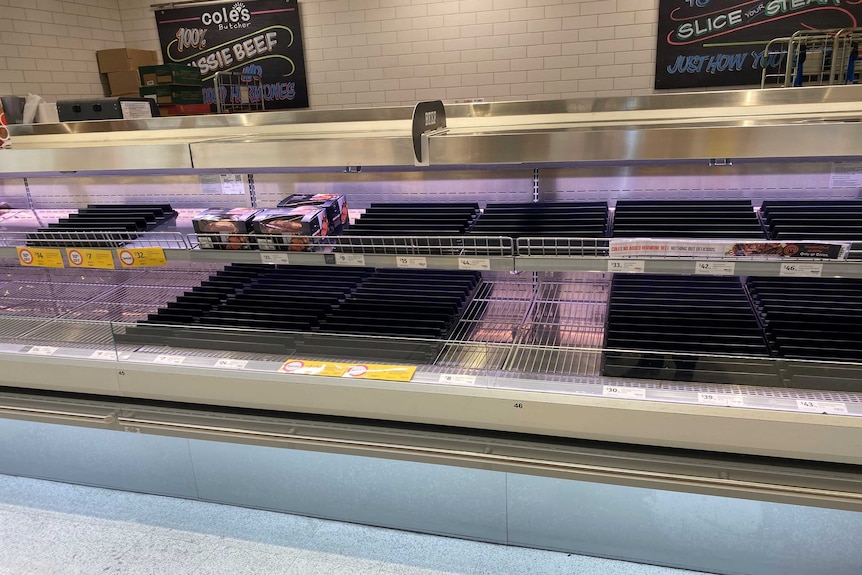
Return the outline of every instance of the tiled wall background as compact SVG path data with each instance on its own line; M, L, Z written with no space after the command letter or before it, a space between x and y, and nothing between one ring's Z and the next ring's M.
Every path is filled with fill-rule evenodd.
M487 100L534 99L646 94L652 92L658 0L301 0L311 106L316 108L408 104L425 99L483 98ZM102 95L94 51L119 46L159 50L151 0L0 0L0 15L6 23L0 32L0 93L39 93L49 98Z
M51 101L61 98L101 95L103 90L94 52L103 49L124 46L124 34L117 0L0 0L0 94L26 95L31 92L39 94Z

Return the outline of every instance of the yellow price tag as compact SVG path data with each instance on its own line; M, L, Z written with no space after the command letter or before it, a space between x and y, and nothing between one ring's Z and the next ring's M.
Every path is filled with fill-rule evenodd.
M17 247L17 251L19 263L23 266L36 267L65 268L61 250L52 248Z
M115 267L113 256L113 252L109 250L74 248L66 248L66 254L71 268L85 268L114 269Z
M341 377L360 379L365 379L407 382L411 381L415 373L416 366L404 366L380 364L354 364L349 366Z
M340 377L344 375L350 366L347 364L342 364L334 362L328 362L312 361L293 359L289 359L281 366L280 371L287 373L299 375L314 375Z
M122 268L167 266L167 260L163 248L155 247L147 248L125 248L117 250L117 252Z

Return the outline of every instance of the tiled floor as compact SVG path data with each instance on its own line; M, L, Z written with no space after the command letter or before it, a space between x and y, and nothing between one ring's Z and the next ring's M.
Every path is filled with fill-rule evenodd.
M307 518L283 514L193 501L115 491L0 475L0 575L193 575L555 575L684 575L692 572L573 555L488 544Z

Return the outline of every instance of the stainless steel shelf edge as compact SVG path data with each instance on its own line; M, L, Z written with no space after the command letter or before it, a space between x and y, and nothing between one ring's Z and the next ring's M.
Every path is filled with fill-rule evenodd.
M778 159L815 159L819 160L858 158L862 143L862 133L857 122L815 123L789 123L785 125L734 126L702 126L679 128L664 126L633 129L621 127L522 130L516 133L484 133L452 131L429 138L431 166L469 166L522 164L534 166L549 165L557 166L604 163L707 161L711 159L755 160Z
M0 418L56 424L70 425L95 428L112 428L117 426L116 409L109 404L97 404L89 402L28 396L24 394L0 393Z
M141 405L125 400L90 400L38 396L0 391L0 418L19 419L173 437L381 458L610 484L841 509L862 510L862 479L851 471L835 469L801 468L790 463L758 460L721 459L672 453L652 453L612 446L564 445L535 438L528 439L466 435L455 430L434 431L360 423L245 415L207 411L203 408L177 408Z
M237 251L166 248L165 253L168 261L185 261L219 263L276 263L294 265L334 265L326 262L324 253L302 252ZM491 271L569 271L606 273L610 271L608 262L614 259L605 257L471 256L475 260L487 260ZM696 264L701 261L718 261L734 263L735 269L732 275L772 277L781 275L781 265L792 260L774 261L737 259L733 260L662 258L631 258L626 261L644 261L644 273L673 274L694 274ZM805 263L814 263L822 265L821 277L850 278L862 278L862 261L805 260ZM461 269L458 257L429 255L423 256L428 269ZM398 256L390 255L364 254L364 262L367 267L399 268ZM0 247L0 258L17 259L17 252L15 247ZM272 256L274 261L264 261L265 256ZM281 261L279 257L286 257L288 261Z
M396 167L413 169L414 159L411 138L407 135L402 137L329 137L303 138L265 141L216 141L192 143L190 147L193 163L196 169L206 170L237 169L276 171L298 168L336 168L342 170L348 167Z
M407 433L399 433L398 437L383 441L373 433L347 425L339 437L318 433L307 423L274 426L223 423L213 418L209 421L181 421L145 415L125 416L121 414L117 423L125 431L202 440L227 442L426 463L636 487L675 491L849 510L862 510L862 486L836 477L810 477L800 482L799 470L789 482L788 476L778 473L774 475L764 468L759 473L720 464L672 464L669 457L652 465L653 469L642 469L643 462L627 461L625 455L611 456L595 463L589 455L573 453L565 448L515 447L482 440L463 440L439 437L419 442ZM794 479L799 483L824 483L830 487L789 485Z
M345 265L326 262L325 254L313 252L288 252L251 250L247 251L236 251L201 249L190 250L166 250L167 259L186 260L198 262L247 263L264 263L298 265ZM398 256L373 254L350 254L350 258L361 256L365 266L384 268L415 267L415 263L408 266L399 264ZM452 270L463 269L459 263L460 258L456 256L429 255L421 256L428 269L448 269ZM511 271L515 270L513 256L471 256L469 259L487 261L490 271ZM409 259L415 259L417 255L409 254ZM13 251L9 257L17 257Z
M821 277L862 278L862 261L806 260L789 259L777 260L720 259L708 258L702 259L658 258L653 257L616 259L603 257L569 257L515 256L514 261L515 271L575 271L610 272L609 261L644 262L644 273L671 274L695 274L697 263L704 262L730 262L734 264L734 274L704 274L710 275L762 276L766 277L781 276L782 264L795 263L818 264L822 265Z
M134 363L121 363L124 374L118 379L123 396L228 406L420 423L461 427L467 422L474 428L624 443L862 465L862 422L859 418L793 412L757 410L606 398L488 388L369 381L345 383L343 379L256 372L237 372L226 374L219 370L196 368L176 368Z
M190 147L185 143L146 145L60 147L45 149L16 149L4 150L0 160L0 176L9 177L13 176L30 177L46 174L65 174L79 172L136 172L143 171L168 172L180 170L188 171L194 167Z
M119 363L93 360L83 360L68 358L53 358L36 355L12 354L0 354L0 386L105 395L120 395L120 390L117 380L116 367Z

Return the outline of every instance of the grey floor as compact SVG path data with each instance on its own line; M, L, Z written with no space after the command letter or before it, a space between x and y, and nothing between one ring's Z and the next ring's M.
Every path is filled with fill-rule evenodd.
M349 575L680 575L694 572L558 553L510 547L383 529L209 503L117 491L0 475L0 575L144 574L175 575L206 575L210 574Z

